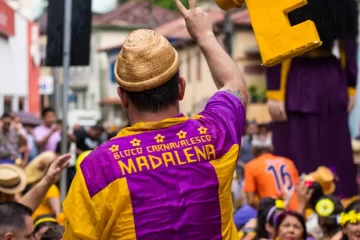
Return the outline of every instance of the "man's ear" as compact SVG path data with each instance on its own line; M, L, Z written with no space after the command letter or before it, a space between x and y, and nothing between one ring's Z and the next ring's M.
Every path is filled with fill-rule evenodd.
M119 86L117 89L118 97L119 95L120 99L122 107L126 109L128 108L128 104L129 104L128 98L126 94Z
M14 235L12 233L8 232L0 239L3 240L11 240L15 239Z
M179 77L179 81L178 85L179 91L178 99L179 101L183 100L185 94L186 82L184 78L183 77Z

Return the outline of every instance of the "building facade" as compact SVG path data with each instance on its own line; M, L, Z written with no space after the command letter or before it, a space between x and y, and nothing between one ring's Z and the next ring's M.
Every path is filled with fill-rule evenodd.
M39 113L38 86L38 64L36 50L36 38L38 33L37 26L19 13L11 8L5 2L0 1L0 75L0 114L7 112L30 111L36 114Z

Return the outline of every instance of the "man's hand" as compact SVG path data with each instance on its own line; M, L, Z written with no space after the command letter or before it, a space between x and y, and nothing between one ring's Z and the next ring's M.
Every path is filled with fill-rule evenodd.
M212 21L211 19L206 12L205 12L200 8L196 8L195 4L195 0L189 0L189 10L187 10L180 0L175 0L175 2L184 19L186 23L187 29L191 37L198 42L203 40L210 36L214 36L213 29Z
M60 130L60 126L56 125L52 128L52 133L54 133Z
M46 183L50 185L55 184L60 178L62 170L68 167L71 156L70 154L65 154L56 158L56 160L50 165L48 170L44 178L43 178Z
M267 102L269 112L273 121L286 121L287 119L287 117L285 107L285 102L281 101L277 101L269 99Z
M296 191L298 198L298 205L297 212L301 214L305 214L305 211L310 200L313 192L313 189L309 189L307 185L306 185L304 181L301 181L296 187Z

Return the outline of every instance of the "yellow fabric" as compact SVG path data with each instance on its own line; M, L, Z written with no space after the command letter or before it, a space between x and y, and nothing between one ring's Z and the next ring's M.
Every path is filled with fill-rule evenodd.
M348 94L350 97L354 97L356 94L356 89L353 87L349 87L348 90Z
M289 59L281 63L280 82L280 89L278 90L269 90L266 92L266 96L268 100L269 99L277 101L281 101L281 102L285 101L286 93L286 87L288 76L290 70L291 64L292 59Z
M220 207L222 214L222 222L221 226L222 230L222 236L228 236L231 231L233 238L237 240L237 232L238 232L233 220L232 215L230 212L227 214L225 209L231 210L233 205L232 200L231 191L228 190L231 189L231 182L228 178L228 172L235 172L235 166L232 161L226 161L226 159L237 158L239 150L239 145L233 145L227 153L221 158L217 160L214 160L210 162L213 165L216 172L219 183L219 188L218 192L219 196ZM231 218L227 218L223 216L231 216Z
M38 208L37 208L33 214L33 218L34 220L41 215L52 214L54 213L50 205L50 204L49 200L52 198L60 198L60 192L57 186L56 185L52 185L49 189L44 198L42 202Z
M264 65L267 66L273 66L279 63L322 45L317 31L314 22L310 21L303 22L292 27L286 16L288 12L290 12L306 4L306 1L292 0L275 1L263 0L247 0L246 3L251 19L252 26L256 37Z

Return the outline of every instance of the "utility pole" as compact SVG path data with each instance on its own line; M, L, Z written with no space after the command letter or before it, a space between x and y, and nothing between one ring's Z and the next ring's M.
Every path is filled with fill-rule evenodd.
M233 49L232 45L233 33L233 25L231 17L232 11L233 10L230 10L226 12L224 17L223 30L225 36L224 41L224 43L226 50L231 57L232 57Z
M149 20L149 22L150 28L154 28L155 27L155 23L153 11L153 0L149 0L148 3Z
M68 115L67 117L68 109L68 100L69 78L70 78L69 71L70 70L71 44L72 8L72 0L65 0L64 15L64 30L63 53L63 80L64 78L63 85L63 95L62 102L63 100L62 108L63 106L62 115L63 126L62 129L62 135L61 150L62 154L68 153L68 147L67 149L68 141L67 127L68 121ZM60 182L61 202L65 199L67 192L67 168L62 173Z

